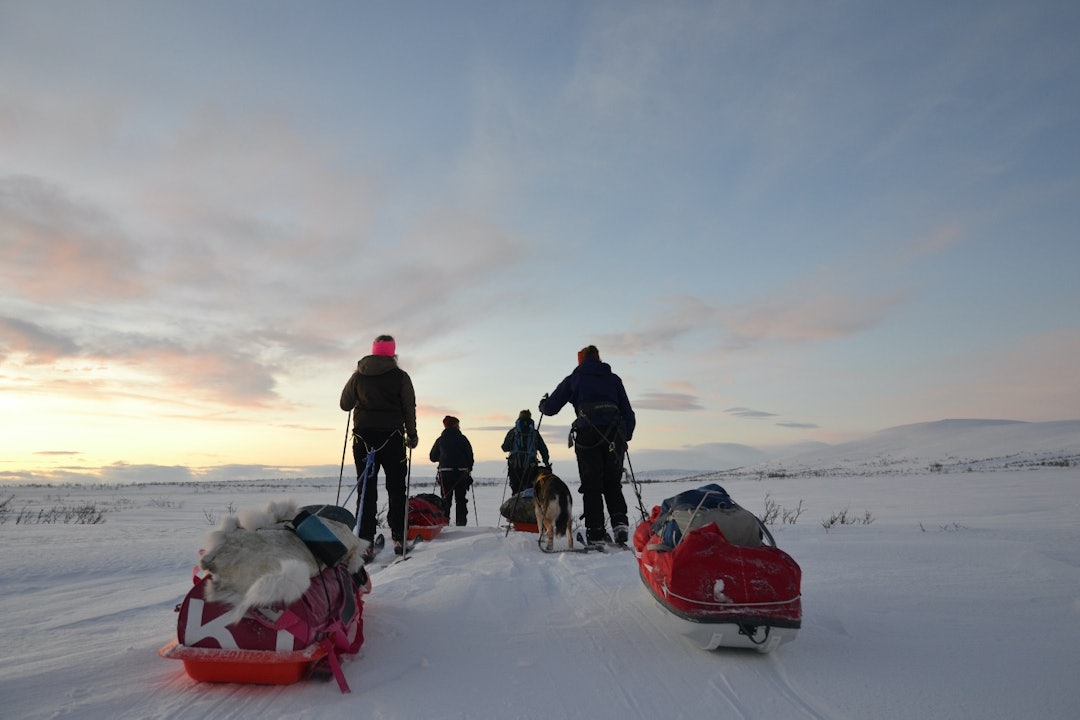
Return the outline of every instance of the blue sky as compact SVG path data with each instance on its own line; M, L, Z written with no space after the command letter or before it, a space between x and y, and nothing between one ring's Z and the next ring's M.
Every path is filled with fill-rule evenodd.
M635 468L719 469L803 444L843 442L894 425L959 417L1039 421L1080 418L1079 210L1080 6L1058 2L828 3L618 2L561 3L9 2L0 1L0 417L0 478L123 479L268 476L338 472L345 428L337 394L376 334L393 333L421 403L418 473L431 474L426 455L447 412L459 416L481 459L497 472L504 429L572 370L577 349L592 342L623 378L640 420L631 455ZM565 411L543 423L559 468L572 475Z

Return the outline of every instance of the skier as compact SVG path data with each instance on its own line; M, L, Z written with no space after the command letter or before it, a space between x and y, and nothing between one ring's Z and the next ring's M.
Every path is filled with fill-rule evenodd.
M467 492L473 481L471 475L474 462L473 450L467 437L461 432L459 419L449 415L443 418L444 431L433 445L429 454L430 460L438 464L438 479L440 483L443 514L449 519L451 508L456 500L456 526L467 526Z
M632 438L637 422L620 377L612 372L610 365L601 361L597 347L590 345L578 352L578 366L550 394L543 397L539 404L540 413L554 416L569 402L574 408L576 416L571 429L581 484L579 491L583 496L586 542L611 541L605 530L604 509L606 505L616 543L625 544L628 539L627 505L622 490L623 463L628 443Z
M544 465L551 465L548 449L542 437L533 424L531 411L527 409L521 410L513 428L507 432L500 449L508 453L508 473L509 483L512 493L516 494L531 486L536 474L538 453Z
M387 518L396 554L403 554L403 538L406 507L406 482L408 470L406 446L411 450L419 444L416 426L415 393L410 376L398 366L395 341L391 335L380 335L373 341L371 354L358 361L356 369L341 392L340 409L353 412L353 454L361 486L358 490L357 535L366 543L365 560L370 561L375 551L373 543L376 522L377 488L376 478L380 466L384 472L388 501ZM369 455L373 464L365 477Z

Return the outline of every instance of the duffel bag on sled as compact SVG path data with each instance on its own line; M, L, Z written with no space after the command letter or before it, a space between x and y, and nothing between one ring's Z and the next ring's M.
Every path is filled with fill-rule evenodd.
M177 637L158 652L163 657L182 660L187 673L196 681L286 684L321 673L333 675L344 693L349 690L340 666L340 656L357 652L363 643L363 596L371 587L357 549L359 543L347 525L307 511L298 512L292 503L272 503L266 512L241 519L229 518L210 537L200 560L201 574L178 608Z

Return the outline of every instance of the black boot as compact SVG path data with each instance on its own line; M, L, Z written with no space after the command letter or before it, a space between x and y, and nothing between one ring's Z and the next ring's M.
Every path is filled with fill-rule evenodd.
M604 528L589 528L587 530L586 539L589 544L603 542L609 543L611 542L611 538Z

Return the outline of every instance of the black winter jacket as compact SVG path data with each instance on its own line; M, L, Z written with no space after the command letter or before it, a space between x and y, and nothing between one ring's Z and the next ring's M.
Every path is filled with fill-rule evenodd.
M439 468L454 469L465 469L472 470L474 463L474 456L470 441L464 436L459 427L449 427L444 429L441 435L435 442L429 454L430 461L438 463Z
M408 438L417 438L415 400L415 392L409 375L398 367L395 357L369 355L358 361L357 368L342 390L339 407L344 411L353 411L353 427L358 430L404 430Z

